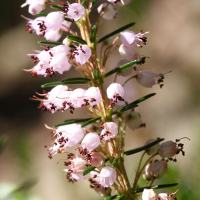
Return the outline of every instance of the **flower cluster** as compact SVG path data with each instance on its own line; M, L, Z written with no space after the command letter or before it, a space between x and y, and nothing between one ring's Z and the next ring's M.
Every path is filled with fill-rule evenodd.
M38 35L45 38L47 41L40 41L41 46L41 50L36 50L31 54L26 54L32 58L35 65L32 69L24 69L24 71L29 71L33 77L38 77L39 75L52 77L57 73L62 74L68 71L73 67L81 74L81 77L74 77L55 82L45 83L42 87L53 87L49 92L43 90L43 94L38 93L31 99L40 101L38 108L51 113L68 110L73 114L77 108L85 107L92 118L66 120L52 128L46 125L51 131L52 144L46 146L49 153L49 159L58 154L62 154L64 158L64 162L66 178L71 182L87 179L90 183L90 187L101 195L110 199L122 199L127 200L138 199L137 191L138 181L142 174L144 179L147 181L147 186L151 187L155 180L162 177L166 173L168 166L168 161L176 161L175 155L181 152L184 156L183 145L177 139L176 142L169 141L158 144L164 140L159 138L148 140L143 147L134 149L129 151L125 151L126 126L133 130L147 126L141 119L140 115L135 109L142 102L155 95L155 92L133 101L125 98L125 93L129 93L124 88L125 84L129 81L133 79L143 87L149 88L158 83L162 89L165 74L157 74L147 70L137 71L137 65L144 64L147 57L142 55L137 52L137 48L140 48L147 44L147 35L150 31L136 33L127 29L134 25L134 23L128 24L99 39L99 30L103 20L111 20L117 17L117 12L118 6L124 6L130 3L132 0L109 0L105 3L100 4L97 0L78 0L74 3L64 2L61 0L26 0L22 7L27 6L30 14L38 16L34 19L32 19L22 16L26 21L26 30L30 33L34 32ZM131 186L124 164L124 157L141 151L144 151L137 169L133 185ZM149 190L145 189L142 195L143 200L153 199L158 200L176 199L175 194L170 194L160 193L157 198L153 190ZM112 70L107 72L107 61L112 58L112 52L117 51L120 59L118 63L113 65ZM92 25L90 19L90 15L95 3L99 3L97 8L98 18L96 23ZM49 5L55 11L48 13L41 12ZM71 89L69 85L82 84L86 86L81 88ZM109 86L105 89L104 80L109 76L111 81ZM78 26L79 32L75 32L70 28L72 23ZM123 83L117 82L117 76L121 76L125 79ZM62 42L58 42L64 32L68 34ZM111 187L115 189L116 194L113 198ZM145 163L141 162L146 154L148 157ZM73 147L76 151L76 154L69 152ZM110 76L115 74L114 81ZM160 156L160 160L156 159Z

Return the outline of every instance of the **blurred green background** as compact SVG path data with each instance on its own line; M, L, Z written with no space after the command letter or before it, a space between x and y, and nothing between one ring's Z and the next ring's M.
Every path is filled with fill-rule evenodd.
M177 163L169 163L169 170L163 178L155 183L169 183L178 182L179 186L158 192L174 192L179 188L178 199L197 199L200 195L199 185L200 179L199 167L200 163L199 159L200 107L200 66L200 39L199 35L200 27L200 0L178 0L174 1L164 0L132 0L132 3L124 7L117 7L118 13L117 18L103 23L100 35L102 36L126 24L135 21L136 25L130 29L136 33L142 30L152 32L147 35L148 39L147 45L138 51L151 58L137 70L144 69L158 73L162 73L172 70L171 74L166 76L164 86L161 90L157 85L150 89L143 88L133 80L126 85L127 94L125 98L129 101L136 99L149 93L156 92L157 95L140 105L137 110L141 114L143 122L147 123L147 127L133 131L129 130L127 134L126 150L142 146L148 138L163 137L167 140L174 140L183 137L190 137L190 141L184 139L186 156L177 155ZM73 68L62 76L58 74L53 78L46 77L32 78L29 74L20 70L32 68L33 64L26 54L31 53L33 49L39 49L37 41L42 39L34 34L30 35L25 31L25 23L20 14L30 17L26 8L20 9L20 5L24 3L24 0L7 1L1 1L0 12L0 63L1 67L0 80L0 103L1 107L0 116L0 135L8 136L8 143L0 157L0 187L4 183L9 183L20 185L25 181L30 180L37 183L29 190L41 200L84 200L101 198L95 192L90 189L88 181L81 181L75 184L68 183L63 172L63 163L56 164L62 156L55 156L52 160L48 159L46 150L43 146L51 143L49 131L45 128L44 124L52 126L66 119L85 117L85 109L76 110L73 116L67 111L50 114L37 109L38 102L28 100L37 91L42 93L41 84L58 80L63 78L79 76ZM126 157L126 164L130 180L133 181L136 167L141 154ZM107 64L108 70L114 67L120 57L116 52ZM97 12L92 12L94 22ZM95 8L103 1L99 0ZM125 80L119 77L119 83ZM105 82L109 85L111 78Z

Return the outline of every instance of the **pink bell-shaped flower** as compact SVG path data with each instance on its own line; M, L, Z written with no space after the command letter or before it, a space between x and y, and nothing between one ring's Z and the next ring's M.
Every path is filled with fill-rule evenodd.
M100 5L97 9L98 13L104 12L103 13L102 18L106 20L110 20L114 18L116 16L117 12L113 5L109 4L108 6L107 3L104 3Z
M30 14L35 15L39 13L43 10L45 9L46 1L47 0L26 0L26 2L20 6L22 7L26 7L24 6L29 5L29 9L28 10Z
M98 134L96 133L90 132L92 133L88 133L84 138L82 141L81 145L83 149L85 149L90 152L92 151L99 146L100 142L100 140Z
M103 168L102 169L99 175L99 184L103 187L110 187L115 182L117 174L114 168L110 167L111 166L107 166Z
M142 70L144 71L139 71L136 76L136 78L137 82L143 86L144 87L150 88L154 85L156 84L156 78L160 77L160 75L146 70Z
M118 83L112 83L107 89L107 94L108 98L114 100L116 102L119 100L121 100L124 94L124 89L122 85Z
M86 98L88 101L88 102L91 106L95 106L95 105L99 104L99 103L101 100L101 93L98 87L91 87L88 89L87 90L85 94Z
M69 71L71 67L71 65L68 61L68 58L65 52L61 53L60 53L54 56L51 61L50 66L53 67L53 70L59 72L61 74L63 74L64 71Z
M63 13L62 13L59 11L55 11L50 13L46 16L45 23L46 27L50 29L55 31L61 28L61 26L64 20L64 16Z
M86 45L81 45L76 49L74 50L72 54L72 58L75 58L77 63L81 64L82 65L86 63L90 57L91 55L91 49Z
M137 59L138 58L137 56L137 52L136 52L134 47L130 46L127 46L123 44L121 46L120 44L119 51L119 52L123 59L125 59L129 61L132 61Z
M71 4L67 4L68 9L67 13L67 17L75 21L79 20L84 14L85 13L85 9L81 4L77 3L73 3Z
M86 90L85 90L81 88L78 88L74 90L71 94L70 99L71 97L71 102L74 108L78 108L83 106L81 105L84 105L85 102L84 102Z
M44 34L45 39L49 41L56 42L60 39L62 35L62 31L59 29L55 31L53 30L47 30L49 31L45 32L45 36Z
M160 147L159 143L145 150L148 155L152 155L156 153L157 153L159 147ZM154 139L150 139L144 144L147 145L157 140Z
M104 140L109 140L111 138L115 138L118 132L118 125L116 123L112 122L107 122L103 124L103 128L104 127L102 131L101 132L101 138Z

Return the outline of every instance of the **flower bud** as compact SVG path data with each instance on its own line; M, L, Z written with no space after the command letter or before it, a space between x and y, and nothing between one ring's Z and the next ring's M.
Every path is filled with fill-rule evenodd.
M84 138L82 141L81 145L83 149L85 149L90 152L94 150L95 148L99 146L100 142L100 140L98 134L96 133L90 132L92 133L88 133Z
M90 157L89 162L92 166L99 167L103 165L104 161L105 160L103 155L101 154L103 153L97 152L90 152L91 158Z
M102 169L99 176L99 184L103 187L109 187L115 182L117 174L114 168L110 167L111 166L107 166L103 168Z
M154 179L158 179L162 177L166 172L168 167L167 166L167 162L166 162L162 160L158 161L155 161L155 162L151 164L150 169L150 173Z
M152 190L154 189L144 189L142 195L142 200L155 200L156 196L156 193Z
M158 149L160 145L158 144L155 145L145 150L148 155L153 155L153 154L157 153ZM150 139L144 144L147 145L157 140L155 139Z
M142 123L142 121L139 113L135 112L132 112L131 114L127 116L128 121L127 119L127 125L131 130L135 130L135 129L140 127Z
M158 154L163 158L167 157L170 158L174 156L174 154L175 156L178 150L176 146L176 145L177 144L172 141L168 141L163 143L162 143L159 148L158 150Z
M150 164L146 165L145 170L143 175L143 179L147 180L148 181L152 180L153 178L150 172L151 172L151 167L152 163L148 163Z
M171 199L167 193L161 193L157 196L161 199L159 200L171 200Z

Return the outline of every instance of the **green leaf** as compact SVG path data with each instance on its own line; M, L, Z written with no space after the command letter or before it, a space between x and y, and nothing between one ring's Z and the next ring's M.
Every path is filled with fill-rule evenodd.
M164 188L173 187L178 185L178 183L173 183L171 184L164 184L158 185L150 186L139 188L132 192L134 194L138 193L143 192L144 189L160 189Z
M149 148L164 140L164 138L161 138L157 140L144 146L137 148L127 151L124 152L125 155L130 155L140 152Z
M114 114L118 114L125 111L132 109L136 107L138 107L138 105L134 104L129 104L117 110L112 112L111 114L113 115Z
M91 80L87 78L70 78L68 79L61 80L61 83L64 84L68 85L69 83L69 85L72 84L86 84Z
M150 94L145 96L127 105L111 113L113 116L113 114L117 114L123 112L134 108L138 106L137 104L142 102L151 97L155 95L157 93L152 93Z
M68 39L72 41L78 42L80 44L86 44L88 43L84 40L76 36L72 35L68 35L67 38Z
M116 198L118 196L116 195L112 195L114 196L106 197L100 200L112 200Z
M60 5L60 2L56 0L47 0L50 2L59 3Z
M118 162L118 158L115 158L111 165L113 167L115 167Z
M54 9L58 11L62 11L63 13L62 7L57 5L53 5L49 6L53 9Z
M80 123L85 122L94 118L86 118L84 119L75 119L65 120L64 122L54 125L54 128L56 128L60 126L67 125L75 123Z
M97 167L91 166L89 167L83 172L83 176L87 175L89 173L95 169Z
M94 25L91 30L90 37L91 44L92 43L94 43L96 39L97 25Z
M0 138L0 155L2 153L6 145L7 145L8 139L6 136L2 135Z
M85 7L88 1L89 0L82 0L81 4L82 4L83 7Z
M62 83L60 82L52 82L44 84L40 87L44 88L49 87L53 87L58 85L62 85Z
M98 68L93 70L93 75L94 79L98 80L100 78L99 73L99 69Z
M84 127L90 124L95 122L100 119L102 118L100 117L96 118L86 121L88 122L83 123L81 127L83 128Z
M114 35L119 33L129 28L135 24L135 22L131 23L130 23L112 32L100 39L98 42L99 43L109 38Z
M125 196L125 194L123 194L117 198L119 199L117 200L123 200Z
M49 14L45 13L40 13L36 14L36 16L47 16Z
M52 46L63 45L62 43L58 42L44 41L38 41L39 44L43 44Z
M115 73L127 68L131 66L140 62L142 60L138 59L133 61L132 61L121 66L113 69L104 75L105 78Z
M142 102L155 95L156 95L156 93L152 93L150 94L149 94L131 103L132 104L134 105L135 104L141 103Z

